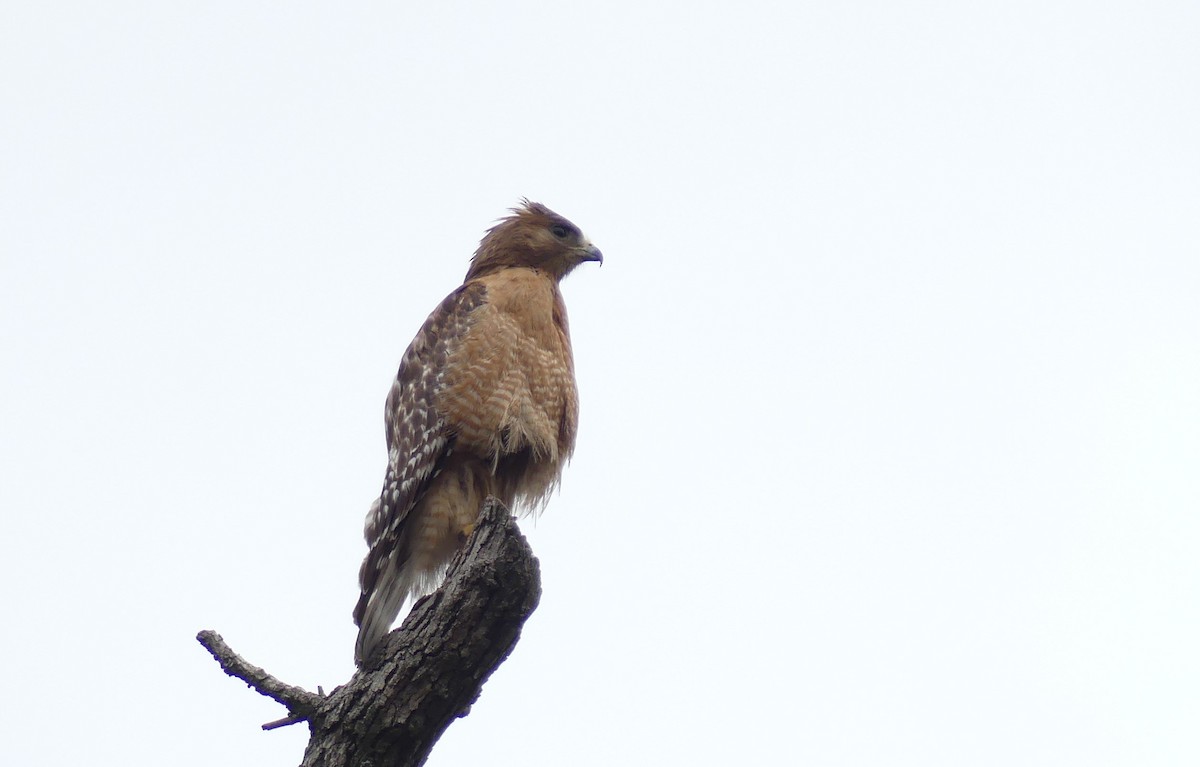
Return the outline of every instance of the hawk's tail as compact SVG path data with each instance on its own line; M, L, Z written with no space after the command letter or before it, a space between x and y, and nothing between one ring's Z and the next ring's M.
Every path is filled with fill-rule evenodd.
M360 569L361 594L352 614L359 629L355 650L356 665L362 666L370 657L397 617L404 603L416 585L414 575L404 561L398 561L396 549L393 545L372 545ZM372 515L380 503L377 499L371 509Z
M354 611L355 621L360 626L355 649L355 660L357 665L362 666L371 656L382 639L388 632L394 622L410 592L412 578L406 573L391 571L381 573L371 594L362 593Z

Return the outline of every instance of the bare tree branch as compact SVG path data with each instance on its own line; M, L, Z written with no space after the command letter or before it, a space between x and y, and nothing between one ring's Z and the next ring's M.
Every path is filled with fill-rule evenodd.
M232 650L220 635L210 630L203 630L197 634L197 639L213 656L227 674L246 682L248 686L286 706L292 714L285 719L263 725L263 729L273 729L285 723L304 721L316 711L320 703L321 697L301 688L284 684L261 668L251 665Z
M434 744L454 719L467 714L489 676L516 646L524 622L536 607L541 593L538 562L505 506L490 497L480 514L476 529L451 563L443 586L415 605L400 627L387 636L374 656L345 684L324 697L283 683L237 656L214 631L202 631L197 637L227 673L286 706L290 716L263 726L270 728L307 720L312 734L301 767L415 766L423 764Z

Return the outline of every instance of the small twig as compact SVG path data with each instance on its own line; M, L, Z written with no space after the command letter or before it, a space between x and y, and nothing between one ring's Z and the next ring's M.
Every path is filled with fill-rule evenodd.
M304 716L293 715L262 724L261 727L264 731L268 731L287 726L301 722L306 721L308 717Z
M232 650L219 634L210 630L201 630L196 638L217 661L226 674L246 682L248 686L265 696L273 699L289 709L289 717L262 725L264 729L272 729L307 720L316 712L322 697L301 688L285 684L261 668L251 665Z

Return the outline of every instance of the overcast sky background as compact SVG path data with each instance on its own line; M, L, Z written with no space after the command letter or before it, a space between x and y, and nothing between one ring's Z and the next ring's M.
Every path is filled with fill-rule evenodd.
M382 403L403 350L432 307L459 282L483 230L525 195L571 217L606 254L565 281L583 407L578 452L545 516L523 525L542 564L544 597L515 652L435 749L429 765L1197 765L1200 754L1200 6L1193 2L817 3L607 3L6 3L0 15L0 571L5 586L3 760L10 764L294 765L300 761L307 730L258 731L283 709L223 675L192 637L207 627L288 683L331 689L351 676L362 518L384 475Z

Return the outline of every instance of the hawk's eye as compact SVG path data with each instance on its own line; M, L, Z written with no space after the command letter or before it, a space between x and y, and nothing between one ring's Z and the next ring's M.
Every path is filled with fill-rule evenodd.
M549 229L555 237L559 239L567 239L570 234L569 228L560 224L558 225L554 225Z

